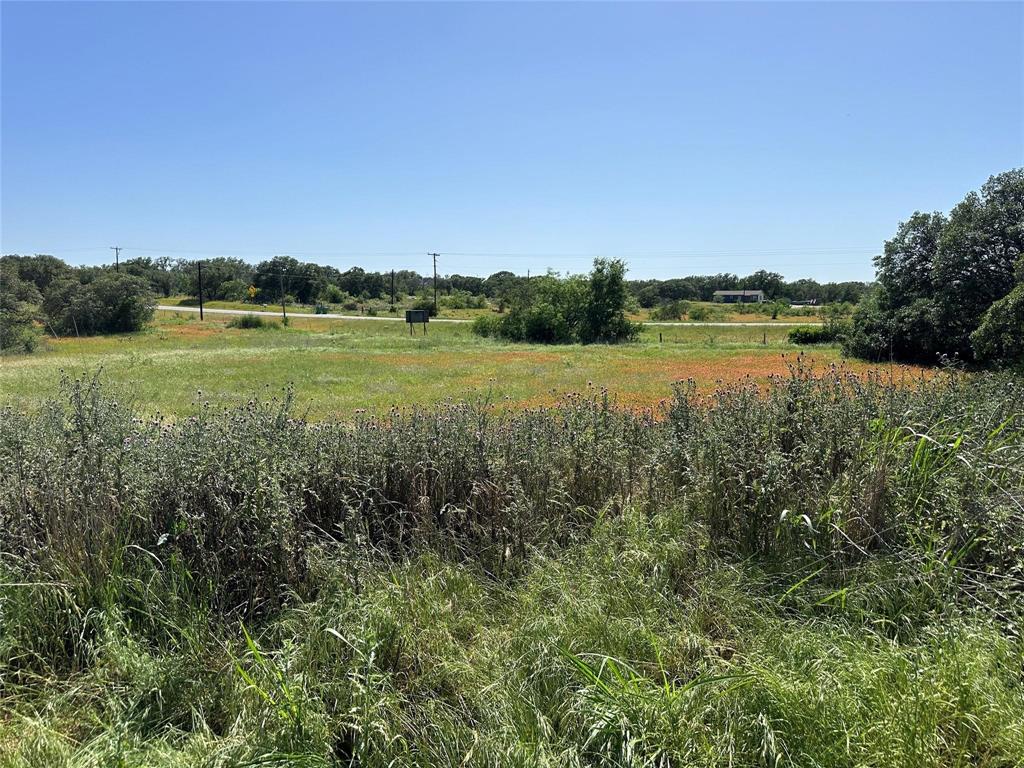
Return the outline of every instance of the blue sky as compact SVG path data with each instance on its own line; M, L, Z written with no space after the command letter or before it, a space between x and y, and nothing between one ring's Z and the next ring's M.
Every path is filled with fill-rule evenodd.
M110 261L109 245L124 245L123 257L240 255L254 262L280 252L340 267L430 269L426 251L441 251L440 272L486 275L498 269L584 271L594 253L624 256L635 278L772 268L792 278L863 279L872 277L870 257L914 209L947 210L990 175L1024 163L1024 4L935 3L635 4L2 3L2 35L2 251L54 253L76 264Z

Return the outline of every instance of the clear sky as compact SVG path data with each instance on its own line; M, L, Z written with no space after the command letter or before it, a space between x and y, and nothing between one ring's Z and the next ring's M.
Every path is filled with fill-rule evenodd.
M110 245L124 245L127 257L239 255L254 262L279 252L340 267L430 269L426 251L441 251L440 272L488 275L498 269L584 271L595 253L624 256L634 278L773 268L790 278L869 279L872 255L914 209L947 210L991 174L1024 164L1024 4L890 3L621 4L1 3L2 33L2 251L54 253L76 264L111 261Z

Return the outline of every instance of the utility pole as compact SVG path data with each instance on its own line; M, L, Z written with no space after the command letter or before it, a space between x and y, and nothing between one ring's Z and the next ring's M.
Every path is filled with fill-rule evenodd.
M437 259L441 254L434 252L426 254L433 257L433 297L434 313L436 316L438 311L437 304Z
M284 274L286 270L286 267L282 267L279 276L280 292L283 320L287 321L285 302L284 283Z
M117 246L113 246L109 248L115 251L115 270L119 272L119 254L122 248Z
M393 309L396 304L395 289L395 271L393 268L391 271L391 303Z
M199 306L200 320L203 321L203 294L202 271L202 262L201 260L197 262L198 266L198 288Z

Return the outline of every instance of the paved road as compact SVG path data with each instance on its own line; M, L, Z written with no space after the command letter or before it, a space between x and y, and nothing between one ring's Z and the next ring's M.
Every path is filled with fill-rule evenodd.
M805 326L814 322L671 322L652 322L645 321L644 326L663 326L667 327L682 326L715 327L784 327ZM289 312L289 317L317 319L404 322L404 317L331 314L332 313L319 314L295 313ZM281 312L254 310L219 309L204 308L204 313L211 314L242 315L250 314L259 316L280 317ZM162 311L199 313L198 307L157 305L156 309ZM466 319L444 318L434 317L429 322L458 323L468 323L473 321Z
M404 322L404 316L388 316L347 315L327 313L321 314L298 313L288 312L288 316L314 319L355 320ZM204 313L209 314L244 315L252 315L274 317L281 317L281 312L253 310L219 309L204 308ZM186 306L175 306L157 305L156 310L199 313L198 307ZM472 320L434 317L429 322L466 323Z

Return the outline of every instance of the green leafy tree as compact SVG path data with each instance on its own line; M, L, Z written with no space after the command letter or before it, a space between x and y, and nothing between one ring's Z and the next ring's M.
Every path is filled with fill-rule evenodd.
M624 317L628 294L624 279L625 267L622 262L597 259L589 277L573 276L562 278L553 273L508 285L509 312L498 320L490 318L474 323L474 331L481 335L498 336L514 341L542 343L613 343L633 339L640 328Z
M781 274L764 270L758 270L758 271L740 280L740 288L748 290L762 290L768 299L774 299L783 295L784 279Z
M934 267L934 285L947 352L969 359L972 355L971 333L977 328L988 309L1013 290L1015 265L1024 253L1024 168L991 177L978 192L972 192L951 211L948 223L943 232Z
M627 294L625 283L626 266L622 260L595 259L589 280L583 323L578 335L582 343L604 342L611 343L632 340L638 334L638 327L626 318L625 313Z
M73 272L72 268L62 260L50 255L40 254L29 256L13 255L4 255L0 260L0 265L4 265L2 271L5 276L14 275L23 283L29 283L35 286L40 294L44 293L52 282L57 278L70 276Z
M226 299L230 298L224 294L223 285L233 283L243 283L247 286L253 282L253 267L242 259L231 257L218 257L202 261L202 283L204 300ZM180 262L178 270L186 294L193 297L199 297L199 267L197 261Z
M900 226L894 238L886 242L883 254L876 258L878 287L870 301L861 302L845 345L848 352L859 357L934 362L945 356L972 361L978 346L971 337L990 308L1014 288L1014 265L1024 252L1024 169L1017 169L990 178L978 193L971 193L946 217L941 214L916 213Z
M101 315L102 309L89 287L73 277L64 277L56 280L50 285L43 298L42 309L51 328L58 334L80 336L101 333Z
M943 349L940 314L936 303L933 276L934 265L946 220L941 213L926 214L918 212L900 224L894 237L885 243L883 253L876 257L877 289L871 298L863 302L854 317L852 330L845 342L849 354L874 360L895 359L934 363Z
M128 274L137 276L147 280L152 291L166 297L171 296L180 285L179 273L174 270L172 260L168 257L151 258L147 257L138 257L122 261L120 270Z
M88 287L102 309L100 330L104 333L115 333L140 331L153 315L155 302L148 281L138 277L116 272L108 272L92 282Z
M154 298L146 279L120 272L107 271L86 284L79 282L73 278L60 278L51 284L43 300L42 308L52 329L61 335L88 335L138 331L153 317Z
M971 338L976 356L979 360L1004 365L1024 365L1024 281L1015 287L1008 295L993 304L985 313L978 328L972 333Z

